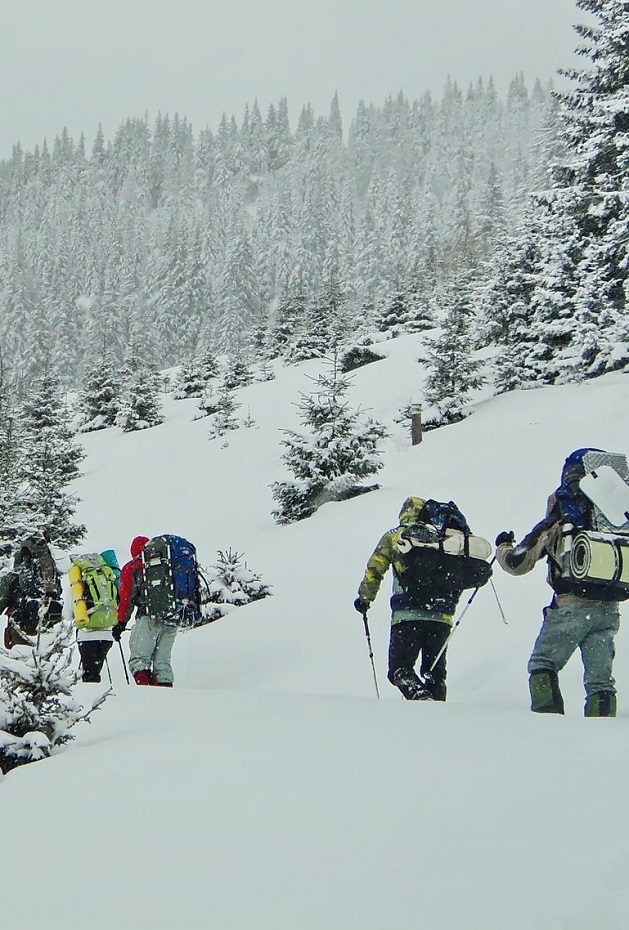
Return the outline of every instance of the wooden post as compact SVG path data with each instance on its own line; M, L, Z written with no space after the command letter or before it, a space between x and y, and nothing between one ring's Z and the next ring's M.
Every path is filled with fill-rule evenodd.
M411 435L412 445L414 446L418 444L422 441L422 432L421 411L422 409L420 404L413 404L410 409L411 419Z

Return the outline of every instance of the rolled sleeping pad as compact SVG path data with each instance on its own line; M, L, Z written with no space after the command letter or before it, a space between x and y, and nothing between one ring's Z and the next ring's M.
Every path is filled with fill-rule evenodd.
M575 535L570 553L569 565L572 576L578 580L619 581L625 582L629 581L629 539L625 540L611 534L594 534L583 532Z
M68 572L68 576L70 583L75 625L80 628L85 626L88 622L89 618L84 585L82 579L81 570L78 565L72 565Z

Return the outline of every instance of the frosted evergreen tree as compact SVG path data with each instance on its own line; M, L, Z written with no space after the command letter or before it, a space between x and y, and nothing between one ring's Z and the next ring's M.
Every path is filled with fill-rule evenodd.
M366 478L377 473L383 465L379 460L379 444L386 434L384 427L364 414L360 409L352 409L346 397L350 387L350 379L339 371L337 355L330 362L330 372L319 375L314 392L310 395L303 395L299 404L301 423L307 432L285 431L283 463L294 476L294 480L275 482L270 487L278 508L272 512L277 523L286 524L310 517L324 502L345 499L373 488L359 484Z
M62 397L58 380L51 375L45 374L32 385L20 407L20 417L23 431L22 458L26 503L32 524L46 534L49 540L63 548L78 542L84 534L85 527L72 522L77 499L66 490L68 484L79 475L79 466L85 453L75 442L68 409Z
M24 511L24 476L22 464L23 458L23 434L19 424L19 418L9 398L9 391L0 378L0 548L3 549L20 535L26 521Z
M469 400L470 393L481 387L485 380L481 372L481 363L473 358L474 343L472 333L473 315L472 298L470 292L469 280L460 275L455 283L443 293L443 304L445 308L440 334L433 339L426 339L426 356L422 361L427 361L428 375L424 393L425 402L433 407L433 412L428 412L424 425L426 429L458 421L466 415L464 409Z
M164 419L162 411L160 394L162 389L162 378L156 370L136 357L134 371L122 394L119 411L116 418L116 424L125 432L147 429L162 423Z
M244 555L231 549L223 551L219 550L216 562L201 572L203 580L201 602L203 622L207 623L226 615L233 607L241 606L271 595L270 587L263 582L261 576L250 569L244 560Z
M86 711L75 699L72 690L78 679L78 674L72 670L72 655L75 638L75 632L72 623L64 621L45 631L41 631L32 637L32 646L26 651L21 649L19 658L0 648L0 769L5 773L21 765L46 758L75 737L70 730L79 722L89 720L90 714L101 705L110 692L106 692Z
M540 260L536 273L536 286L531 298L532 317L531 328L539 343L540 381L559 381L589 377L629 364L629 327L626 309L629 268L629 152L626 139L629 122L629 6L621 0L576 0L576 6L594 17L596 26L576 25L576 31L584 41L578 52L589 60L584 68L567 72L573 89L559 96L559 112L567 157L554 165L551 189L536 198L540 232Z
M79 398L79 405L82 413L80 431L85 432L100 430L114 425L119 407L119 399L121 387L110 357L104 356L101 362L87 378L84 389Z
M240 408L240 404L236 402L232 388L222 385L217 394L212 417L212 422L208 435L210 439L223 438L227 432L238 429L239 423L235 416L236 411Z
M221 385L228 390L233 390L250 385L253 381L253 375L248 364L239 352L234 352L224 365L221 375Z
M219 377L220 371L217 359L213 351L208 348L201 352L196 354L186 363L182 365L178 380L178 384L175 391L175 399L184 399L188 397L203 397L209 381Z

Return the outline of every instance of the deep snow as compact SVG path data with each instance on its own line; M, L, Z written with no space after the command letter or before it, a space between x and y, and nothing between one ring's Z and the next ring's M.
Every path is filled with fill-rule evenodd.
M257 426L228 434L228 447L207 439L209 420L194 420L194 401L167 401L165 425L137 434L108 430L83 437L88 456L76 488L82 499L77 516L89 526L84 551L115 547L122 562L132 536L173 532L193 539L203 563L212 563L218 549L235 548L272 588L273 596L232 611L229 617L178 637L173 655L177 686L171 691L127 686L116 646L109 657L115 692L66 749L49 760L17 769L3 779L3 926L52 930L171 927L228 930L371 930L412 926L440 930L626 930L629 918L629 807L625 799L629 773L629 645L623 628L617 638L618 719L584 721L580 662L576 655L561 676L568 714L562 718L529 714L525 664L550 596L543 565L520 580L497 572L493 579L509 624L503 624L491 587L481 589L450 643L448 704L408 704L386 681L389 581L369 615L382 700L377 702L362 621L351 607L367 558L408 494L456 500L476 532L493 540L499 529L513 529L520 538L543 514L567 453L585 444L629 452L626 415L629 379L619 372L588 383L521 392L481 400L469 420L428 434L414 449L393 416L421 386L421 336L406 336L380 345L389 357L355 372L352 397L390 428L378 492L323 507L308 521L281 528L273 524L269 483L282 476L279 429L298 426L296 403L320 369L318 361L278 371L278 378L240 390L241 414L251 413ZM99 686L78 685L77 693L87 704Z

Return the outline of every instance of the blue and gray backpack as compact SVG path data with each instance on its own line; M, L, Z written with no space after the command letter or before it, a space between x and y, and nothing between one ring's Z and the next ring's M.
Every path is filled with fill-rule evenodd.
M142 550L144 597L144 602L147 615L170 625L185 628L195 627L201 619L200 595L198 567L195 546L183 537L171 535L163 535L151 539Z

